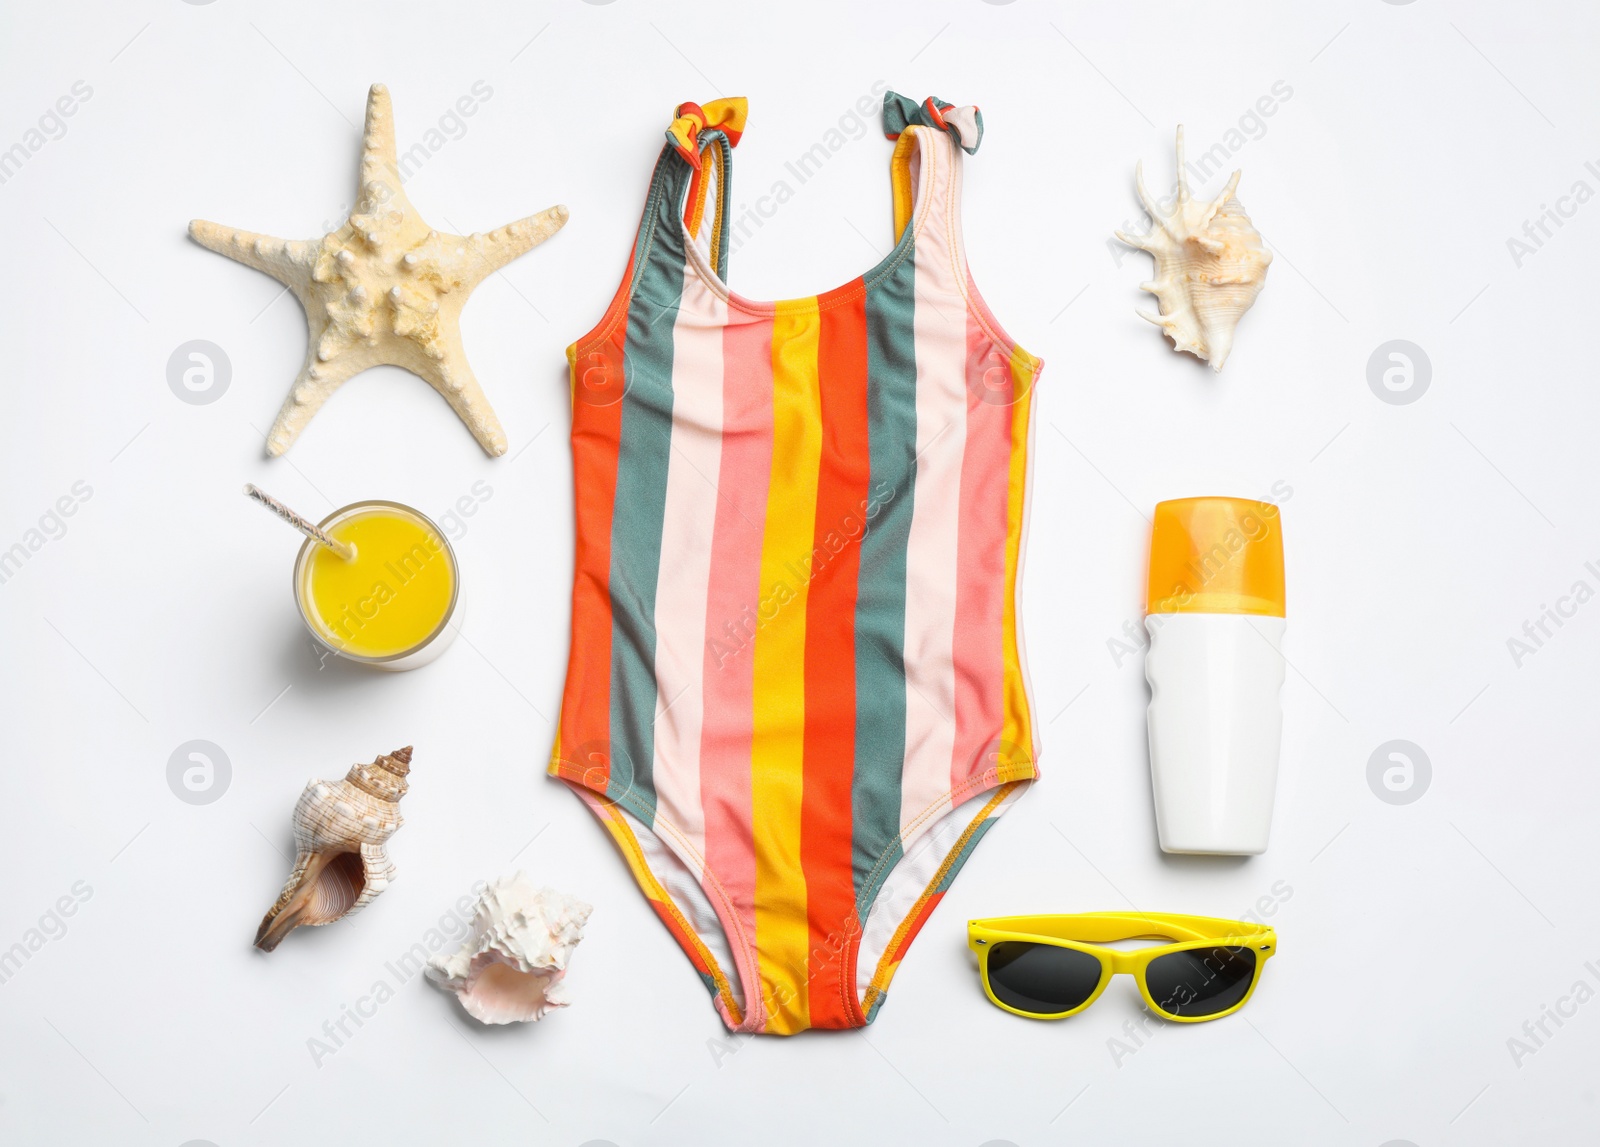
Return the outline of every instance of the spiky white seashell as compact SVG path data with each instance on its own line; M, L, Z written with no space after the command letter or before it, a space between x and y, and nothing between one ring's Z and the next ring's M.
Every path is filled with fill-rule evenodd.
M551 1010L571 1004L564 982L567 964L593 908L576 897L538 887L521 871L492 883L480 896L468 938L454 955L431 957L425 975L441 989L453 992L467 1012L485 1025L539 1020Z
M1158 298L1159 316L1139 309L1136 313L1163 329L1177 350L1195 354L1219 373L1232 348L1235 327L1260 293L1272 257L1235 195L1241 172L1236 170L1217 199L1206 201L1193 200L1186 180L1183 127L1177 129L1177 187L1175 199L1158 204L1152 201L1143 182L1142 161L1135 167L1138 196L1154 225L1146 235L1132 236L1117 230L1117 239L1151 254L1155 264L1155 279L1140 286Z

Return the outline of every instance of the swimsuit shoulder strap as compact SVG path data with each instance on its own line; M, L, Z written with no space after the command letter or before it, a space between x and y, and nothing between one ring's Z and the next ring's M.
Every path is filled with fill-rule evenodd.
M567 349L574 372L574 394L600 406L617 400L624 388L621 362L627 319L633 300L642 294L660 308L675 306L688 257L687 242L695 243L718 274L725 277L728 253L731 154L743 131L747 102L742 97L714 100L704 106L688 103L678 105L656 164L626 273L599 323Z
M891 180L894 203L895 238L898 243L906 227L914 223L920 233L931 227L935 250L944 248L964 275L965 261L960 219L962 158L976 152L983 135L983 116L976 106L957 107L933 96L919 103L890 90L884 95L883 114L885 136L897 143L891 162ZM926 244L918 243L919 254L927 249Z
M748 104L742 96L711 101L703 106L692 102L678 105L655 169L635 251L635 276L649 261L666 260L681 268L686 254L684 236L701 248L710 266L725 279L727 269L732 150L742 136Z

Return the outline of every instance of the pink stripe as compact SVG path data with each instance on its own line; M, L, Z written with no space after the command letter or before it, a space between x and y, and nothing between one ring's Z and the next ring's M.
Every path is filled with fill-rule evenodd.
M900 826L912 829L904 848L940 814L931 810L949 806L951 761L955 742L956 682L952 647L957 616L960 474L967 436L966 342L958 282L954 278L946 214L950 158L942 133L915 127L923 164L919 193L927 221L916 237L913 330L916 371L916 466L907 549L904 668L907 681L904 762L901 780Z
M955 735L951 765L952 788L994 766L998 745L992 743L1003 726L1003 621L1007 546L1011 408L1002 401L1009 392L1009 360L968 313L966 347L967 427L959 500L958 583L953 652L955 672Z
M685 276L684 295L674 326L674 379L693 379L693 385L675 388L656 608L656 712L653 771L658 817L675 826L688 840L689 850L674 848L698 878L702 876L704 847L700 763L704 708L702 701L707 598L718 497L712 481L720 465L723 388L723 334L727 309L690 270Z
M743 984L746 1030L758 1030L765 1021L754 954L756 869L754 848L751 763L753 735L754 621L759 598L761 559L773 442L772 321L733 312L723 333L723 446L717 481L718 497L707 599L703 696L705 711L716 719L705 723L700 755L708 882L713 876L733 905L736 919L726 919L727 906L714 886L706 889L723 920Z

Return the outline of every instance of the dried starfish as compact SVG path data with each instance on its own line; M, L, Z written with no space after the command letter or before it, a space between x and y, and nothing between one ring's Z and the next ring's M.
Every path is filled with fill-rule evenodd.
M268 455L282 455L330 395L349 378L373 365L394 364L423 378L447 399L487 453L499 456L507 450L507 436L467 362L459 331L459 316L471 290L493 272L552 236L570 217L566 206L557 206L485 234L460 237L429 229L407 197L400 181L390 95L384 84L373 84L368 95L357 206L342 227L315 240L287 241L194 219L188 233L202 246L275 277L297 295L310 328L305 362L267 438Z

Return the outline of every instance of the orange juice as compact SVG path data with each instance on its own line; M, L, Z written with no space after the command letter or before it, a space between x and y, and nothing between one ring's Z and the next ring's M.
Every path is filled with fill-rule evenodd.
M296 595L306 624L320 642L343 657L405 669L430 659L439 651L427 648L454 636L448 626L458 598L458 572L453 551L435 525L420 513L395 503L374 501L345 506L320 524L334 539L354 546L356 557L348 561L314 541L303 546L296 569Z

